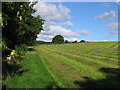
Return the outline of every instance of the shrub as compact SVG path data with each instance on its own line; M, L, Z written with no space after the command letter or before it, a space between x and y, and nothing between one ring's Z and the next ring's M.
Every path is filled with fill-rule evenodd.
M14 63L12 64L16 63L20 63L18 62L24 57L25 53L27 50L27 46L23 44L19 46L15 46L15 49L11 50L10 54L5 58L7 58L7 62Z
M65 40L65 43L68 43L68 40Z
M77 43L77 41L72 42L75 43Z
M25 51L27 51L27 45L23 44L19 45L21 46L15 46L15 49L17 53L17 55L21 55L21 56L25 55Z
M80 42L87 42L85 40L81 40Z
M3 40L1 44L2 46L2 51L8 51L9 49L7 46L5 41Z
M36 44L44 44L46 42L42 41L36 41Z

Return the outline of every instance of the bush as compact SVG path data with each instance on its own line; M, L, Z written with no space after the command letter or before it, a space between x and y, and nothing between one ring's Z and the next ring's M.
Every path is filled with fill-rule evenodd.
M77 43L77 41L72 42L75 43Z
M80 42L87 42L85 40L81 40Z
M20 57L24 55L25 55L25 51L27 51L27 45L23 44L19 45L21 46L15 46L15 49L19 58L20 55Z
M12 50L8 48L5 41L4 42L4 38L1 43L1 45L2 45L0 49L2 49L2 60L4 61L6 59L6 55L7 57L10 53L11 51Z
M68 40L65 40L65 43L68 43Z
M9 49L6 44L4 40L3 40L1 44L2 46L2 51L8 51Z
M64 43L64 40L63 36L59 35L57 35L52 39L52 43L60 44Z
M10 54L11 55L8 55L7 59L10 60L14 58L19 58L20 59L25 55L25 51L27 51L27 46L23 44L19 46L15 46L15 49L12 50Z
M44 44L46 42L42 41L36 41L36 44Z

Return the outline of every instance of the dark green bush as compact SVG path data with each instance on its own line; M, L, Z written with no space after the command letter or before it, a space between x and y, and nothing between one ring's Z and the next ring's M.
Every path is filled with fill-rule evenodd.
M60 44L64 43L64 39L63 36L59 35L57 35L52 39L52 43L59 44Z
M36 44L44 44L46 42L42 41L36 41Z
M75 43L77 43L77 41L72 42Z
M80 42L87 42L85 40L81 40Z
M65 43L68 43L68 40L65 40Z
M27 45L23 44L19 45L21 46L15 46L15 50L17 55L15 57L20 59L24 56L26 51L27 51Z

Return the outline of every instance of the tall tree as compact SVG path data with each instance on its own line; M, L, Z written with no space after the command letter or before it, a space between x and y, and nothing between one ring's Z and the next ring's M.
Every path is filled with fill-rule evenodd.
M41 17L40 16L34 17L30 14L32 14L36 11L32 9L33 5L29 5L29 3L27 2L3 2L2 5L2 9L3 25L3 39L4 39L6 43L9 48L14 48L16 44L17 45L24 44L31 45L35 43L37 37L37 33L38 35L42 29L43 31L43 29L42 25L44 24L44 20L39 18Z

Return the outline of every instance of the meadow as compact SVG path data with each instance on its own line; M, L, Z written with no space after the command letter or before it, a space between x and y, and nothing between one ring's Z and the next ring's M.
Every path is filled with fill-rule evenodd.
M55 88L53 87L62 88L119 88L120 84L120 78L117 76L120 74L120 70L118 66L118 56L119 52L118 47L118 42L90 42L86 43L81 43L51 44L39 45L28 47L32 49L31 51L28 51L24 59L20 63L22 66L21 70L25 71L20 74L21 75L16 74L15 76L11 77L10 76L3 80L3 84L8 88Z

